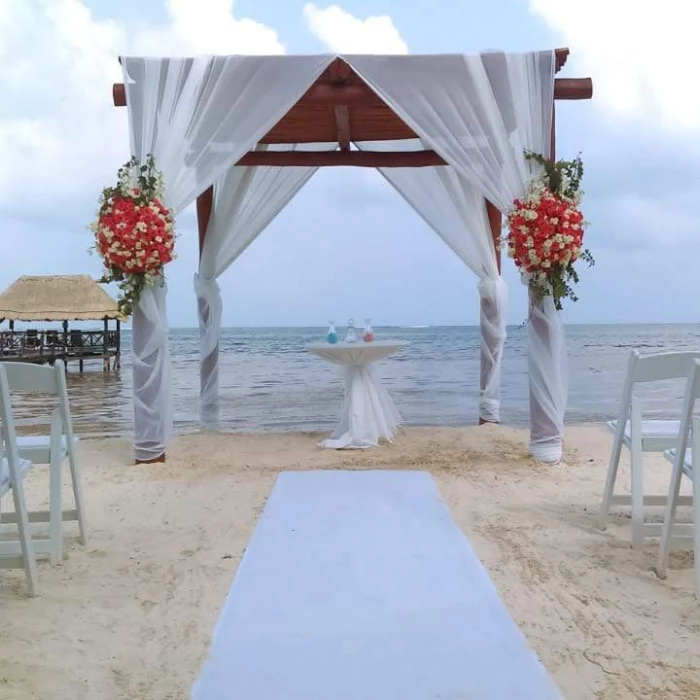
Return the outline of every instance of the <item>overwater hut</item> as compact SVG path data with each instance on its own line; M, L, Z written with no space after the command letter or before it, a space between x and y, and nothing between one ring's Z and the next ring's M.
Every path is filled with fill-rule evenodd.
M8 322L7 328L0 329L0 361L20 361L38 363L54 363L58 358L67 363L73 360L78 361L81 373L86 359L102 358L104 371L120 368L120 314L117 303L94 279L87 275L47 276L22 276L0 295L0 324ZM70 321L102 321L102 329L85 330L69 328ZM15 329L15 322L30 322L42 327ZM46 323L61 323L61 329L48 329L42 326ZM114 321L116 325L110 330L110 321Z

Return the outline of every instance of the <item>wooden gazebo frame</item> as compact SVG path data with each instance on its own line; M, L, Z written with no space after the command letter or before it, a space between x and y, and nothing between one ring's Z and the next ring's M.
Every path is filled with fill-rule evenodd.
M236 164L241 166L306 167L351 166L380 168L401 167L425 167L445 165L445 161L433 150L405 151L391 151L351 150L351 143L411 140L419 137L354 70L346 61L338 57L330 63L320 76L270 131L258 143L268 144L338 143L336 151L255 151L247 153ZM587 100L593 96L593 86L591 78L554 78L554 100ZM213 185L197 197L197 212L200 259L213 207ZM489 223L494 242L499 244L502 231L502 213L488 200L486 206ZM114 106L126 106L126 90L123 82L112 86ZM555 49L555 73L563 68L569 55L569 48ZM555 109L552 104L551 158L555 158ZM499 274L501 270L500 244L495 245ZM164 455L149 461L165 461Z
M380 168L391 167L422 167L444 165L444 160L432 150L400 152L352 151L349 146L354 142L416 139L417 135L362 79L342 58L336 58L289 111L261 140L262 144L327 143L337 142L340 150L319 152L302 151L270 151L250 152L237 162L242 166L304 166L308 167L351 166ZM554 100L583 100L592 98L593 86L591 78L555 78ZM213 204L213 186L197 197L197 213L200 257L202 251ZM488 216L494 241L500 240L502 226L502 214L496 207L487 201ZM126 91L123 83L113 84L113 102L116 107L126 106ZM557 73L563 68L569 55L569 48L555 49ZM553 110L551 156L555 155L555 123ZM499 246L496 246L499 272L501 267Z

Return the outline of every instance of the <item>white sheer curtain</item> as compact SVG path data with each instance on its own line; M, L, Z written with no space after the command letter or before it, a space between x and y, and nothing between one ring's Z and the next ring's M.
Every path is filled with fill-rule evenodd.
M566 346L560 313L556 310L552 296L537 301L530 292L530 317L528 325L529 349L530 404L531 416L537 416L538 420L531 420L530 453L537 458L546 462L558 462L562 455L562 439L568 387Z
M121 59L127 98L132 154L142 162L150 152L164 176L166 204L178 213L231 167L273 127L331 62L332 56L223 56L174 59L125 57ZM154 459L162 456L172 429L172 411L170 365L167 342L166 290L165 285L146 289L133 316L133 371L135 455L138 460Z
M413 168L380 168L380 173L456 254L479 277L480 319L482 338L480 386L480 417L485 421L498 422L500 418L500 380L501 362L506 335L505 320L506 286L499 274L495 248L485 207L484 197L450 166ZM421 139L409 141L362 142L356 145L362 150L403 151L424 149Z
M434 150L483 196L505 213L515 199L524 193L533 166L524 157L525 150L549 156L555 69L554 51L519 54L488 53L480 56L348 56L344 58L356 71L419 136L423 143ZM560 361L561 353L549 352L558 363L542 374L531 376L532 413L531 452L535 457L555 461L553 446L557 444L560 457L562 432L556 427L563 424L565 402L539 402L533 397L565 395L565 370ZM542 313L550 319L547 335L538 335L543 328L535 324L531 330L542 342L531 344L531 358L544 345L551 349L563 347L561 322L551 317L549 306L542 306ZM546 435L548 447L545 454L538 449Z
M202 426L215 430L219 421L218 363L222 308L220 289L217 280L281 211L318 169L311 167L245 167L233 166L214 184L214 201L199 266L194 282L198 305L200 336L200 414ZM336 149L338 144L291 144L270 146L269 150L280 151L303 150L319 151ZM268 150L266 146L259 146L257 150Z

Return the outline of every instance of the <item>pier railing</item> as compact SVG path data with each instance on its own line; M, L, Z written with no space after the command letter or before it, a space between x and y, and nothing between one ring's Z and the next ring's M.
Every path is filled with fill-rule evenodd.
M120 335L118 331L108 330L83 331L79 330L71 330L66 333L54 330L27 330L18 332L10 331L0 331L0 360L49 361L55 359L74 359L94 357L108 357L118 355L120 351Z

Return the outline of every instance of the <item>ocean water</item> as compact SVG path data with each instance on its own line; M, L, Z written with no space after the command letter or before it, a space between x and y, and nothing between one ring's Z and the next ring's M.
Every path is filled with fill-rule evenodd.
M342 382L335 367L308 353L304 347L323 338L326 328L253 328L249 329L225 329L222 334L220 364L221 428L230 431L311 431L332 429L342 405ZM379 364L385 386L392 394L406 424L459 426L477 423L480 335L477 327L375 328L376 338L408 340L409 347ZM575 424L604 421L615 416L630 350L638 349L643 353L700 349L700 325L570 326L566 330L569 359L569 401L566 422ZM80 375L75 364L70 365L68 379L71 406L77 430L84 434L115 435L130 433L132 427L130 347L130 333L123 333L124 352L121 372L103 375L100 362L86 364L86 372ZM193 329L171 330L175 430L184 433L198 429L198 331ZM527 425L529 418L527 355L527 330L523 327L509 327L503 364L501 420L508 425ZM678 382L667 382L646 389L644 399L651 416L670 417L677 414L684 387ZM15 410L20 426L46 424L45 409L38 399L25 396Z

